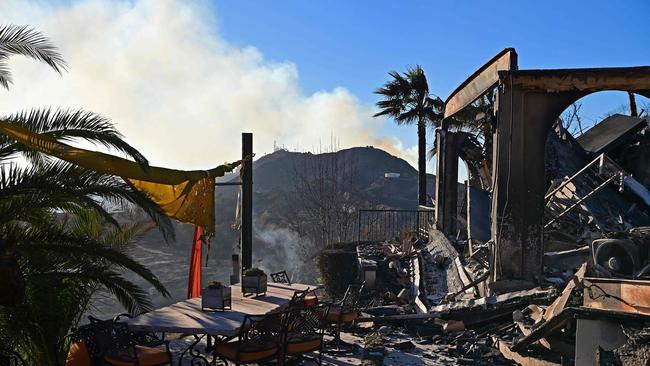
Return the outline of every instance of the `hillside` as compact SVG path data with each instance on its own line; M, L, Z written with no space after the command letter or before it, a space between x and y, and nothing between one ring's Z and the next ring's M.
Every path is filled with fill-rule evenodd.
M353 162L357 173L355 177L358 181L357 198L365 203L364 208L378 208L417 209L417 171L404 160L372 147L358 147L327 154L298 153L281 150L261 157L253 162L254 194L253 198L254 218L254 263L268 271L288 270L293 278L314 279L318 275L314 270L305 271L303 265L309 262L300 253L299 247L313 244L300 237L286 226L288 217L297 202L291 202L294 197L294 176L311 159L316 163L332 154L337 154L337 158ZM176 241L165 243L159 232L153 231L144 237L141 243L132 249L132 253L156 274L166 285L171 294L171 298L165 299L158 296L153 297L154 302L159 306L177 301L185 296L189 258L193 229L191 225L176 223ZM217 186L216 191L216 234L212 241L208 266L204 271L204 281L211 279L227 281L230 270L230 255L239 252L239 232L231 227L234 222L238 186ZM93 302L99 313L119 312L115 303L105 300ZM239 179L237 174L230 174L219 181L235 181ZM429 175L429 193L433 194L434 184L433 175ZM386 172L400 173L400 178L384 178ZM146 283L133 279L146 288ZM307 177L314 172L300 173Z

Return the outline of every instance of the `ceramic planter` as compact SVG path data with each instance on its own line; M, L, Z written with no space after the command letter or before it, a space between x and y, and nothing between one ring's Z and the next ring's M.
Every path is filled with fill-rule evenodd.
M261 294L266 294L267 288L267 275L261 275L251 276L243 275L241 283L242 292L244 296L249 295L253 295L257 296Z
M211 288L206 288L202 290L202 295L201 299L202 303L202 310L211 310L222 311L231 309L231 288L227 286L223 286L225 287L209 289Z

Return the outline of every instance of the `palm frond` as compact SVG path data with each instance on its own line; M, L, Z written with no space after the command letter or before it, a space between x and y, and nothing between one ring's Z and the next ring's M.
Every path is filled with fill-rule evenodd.
M99 242L93 242L86 237L77 237L73 235L56 235L52 232L28 234L28 239L33 241L18 246L21 252L30 255L47 255L53 266L60 270L66 268L74 272L79 268L83 267L85 263L101 264L112 268L119 267L134 273L151 285L164 296L168 297L169 293L165 287L160 281L149 269L118 249L110 248ZM21 241L27 239L23 237L18 237Z
M47 273L33 276L36 281L39 276L56 277L68 280L78 280L87 283L91 283L103 287L117 299L126 311L134 315L152 310L152 304L149 298L149 293L134 283L126 279L120 274L108 268L90 265L85 265L73 271L51 271Z
M86 209L92 209L107 221L117 225L113 217L101 203L105 202L115 205L133 204L140 207L156 224L166 239L175 238L172 222L157 204L150 200L147 195L137 190L121 178L92 171L61 161L53 161L28 167L20 167L15 164L7 165L0 169L0 224L8 221L17 220L29 221L39 217L45 212L56 210L76 215Z
M58 50L49 39L41 33L27 26L9 25L0 25L0 52L8 57L10 55L22 55L46 63L57 72L61 73L67 66Z
M142 166L148 167L148 160L136 149L123 140L123 135L118 131L110 120L97 114L83 110L68 110L44 108L40 109L25 110L1 119L7 122L16 124L33 132L45 135L64 142L68 142L79 139L104 146L121 152L132 158ZM0 158L5 158L17 153L32 151L23 145L4 135L0 135Z
M8 89L10 84L12 83L12 78L9 66L6 62L7 56L1 53L0 54L0 86L5 87L3 88Z

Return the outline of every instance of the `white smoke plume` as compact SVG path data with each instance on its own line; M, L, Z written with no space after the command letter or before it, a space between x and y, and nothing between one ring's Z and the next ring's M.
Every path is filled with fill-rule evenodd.
M302 237L297 233L290 229L269 224L264 226L254 225L254 231L257 245L264 248L264 250L259 250L253 260L257 263L254 265L262 268L268 273L278 272L285 269L293 281L301 281L304 283L314 282L319 273L318 269L313 267L316 258L305 258L300 254L306 250L311 250L316 247L314 243L308 239Z
M252 132L257 153L271 152L274 140L288 147L299 146L306 151L335 135L341 148L371 145L384 149L413 163L416 159L414 152L392 136L380 136L379 131L385 120L372 118L373 106L362 103L343 86L306 95L301 91L297 66L290 62L273 62L266 60L260 51L253 46L241 48L230 44L220 35L214 9L206 3L175 0L112 1L106 0L90 0L77 2L47 3L39 1L5 0L0 3L0 24L30 25L46 34L60 49L69 66L69 71L60 76L44 65L21 57L13 57L10 63L15 83L9 91L0 90L0 116L26 108L48 106L87 109L113 119L130 143L143 152L154 165L186 169L202 169L236 159L240 154L240 132Z

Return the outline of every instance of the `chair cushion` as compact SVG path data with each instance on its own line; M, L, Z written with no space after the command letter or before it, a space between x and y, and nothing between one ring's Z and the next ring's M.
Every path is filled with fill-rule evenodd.
M158 365L171 364L171 360L166 350L142 346L135 346L138 362L137 364L141 366L149 366ZM105 356L105 361L114 366L133 366L137 363L133 360L121 359L117 357Z
M91 360L86 343L84 340L74 343L70 346L66 361L66 366L91 366Z
M321 338L318 334L306 335L297 334L293 335L288 333L286 343L285 350L287 354L300 354L317 350L319 350L321 346Z
M315 306L318 304L318 300L317 296L313 295L309 295L304 298L304 302L305 306L310 307Z
M215 345L215 353L226 358L227 359L233 361L237 361L237 355L239 352L239 361L248 363L269 358L275 355L279 348L277 344L272 342L235 341L235 342L222 343Z
M350 323L357 319L360 314L355 311L345 312L341 314L341 308L336 307L332 307L327 314L327 320L330 322L335 322Z

